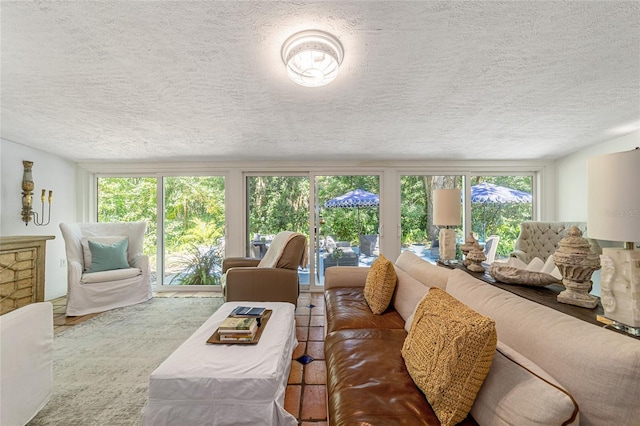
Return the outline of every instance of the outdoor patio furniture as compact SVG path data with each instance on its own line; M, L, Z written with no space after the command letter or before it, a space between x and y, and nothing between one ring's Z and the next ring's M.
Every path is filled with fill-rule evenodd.
M346 241L340 241L336 242L332 237L328 236L326 238L326 252L322 255L323 269L323 273L328 267L335 266L359 266L359 256L351 247L350 243Z
M378 248L378 235L376 234L374 235L360 235L359 237L360 249L360 253L369 256L376 256Z

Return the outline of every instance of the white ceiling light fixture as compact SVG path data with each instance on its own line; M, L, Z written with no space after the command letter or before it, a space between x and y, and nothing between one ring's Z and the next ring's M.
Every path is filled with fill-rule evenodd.
M297 33L287 39L283 45L281 54L289 76L294 82L307 87L319 87L331 83L336 77L344 54L342 46L336 37L326 32L315 30L310 30Z

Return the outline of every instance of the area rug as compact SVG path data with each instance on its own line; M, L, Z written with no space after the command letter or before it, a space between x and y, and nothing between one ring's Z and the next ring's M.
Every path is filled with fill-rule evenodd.
M148 380L151 372L216 311L223 302L222 297L208 298L154 298L147 302L106 312L81 324L68 328L54 336L54 390L50 401L28 425L102 426L141 425L142 411L147 399Z

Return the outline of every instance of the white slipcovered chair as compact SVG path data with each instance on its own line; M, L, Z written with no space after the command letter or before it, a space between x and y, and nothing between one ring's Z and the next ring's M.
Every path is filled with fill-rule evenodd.
M510 253L510 257L516 258L527 264L529 264L533 258L538 257L544 262L554 253L558 247L558 243L567 236L568 230L573 226L578 227L583 233L583 237L588 239L591 245L591 249L594 253L601 254L601 249L596 240L587 238L587 233L586 223L582 222L561 222L539 221L523 221L520 226L520 233L514 244L514 251Z
M25 425L46 405L50 398L53 387L53 308L51 302L41 302L27 305L0 316L0 425L15 426Z
M113 223L61 223L60 226L65 243L68 268L68 286L66 316L84 315L144 302L152 297L148 256L143 254L143 240L146 227L146 222L117 222ZM119 253L121 258L117 269L109 269L110 260L109 256L123 250L123 245L126 245L126 253ZM92 254L101 255L94 259ZM127 240L127 244L122 244L122 240Z

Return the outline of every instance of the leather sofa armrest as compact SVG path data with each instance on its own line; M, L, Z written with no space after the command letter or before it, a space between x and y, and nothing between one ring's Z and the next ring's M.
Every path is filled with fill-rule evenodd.
M259 264L260 260L256 258L242 257L228 257L223 260L222 267L222 273L225 273L228 269L232 268L243 267L255 267Z
M324 289L342 287L364 287L366 282L367 275L369 271L369 267L343 266L334 266L326 269L324 287Z

